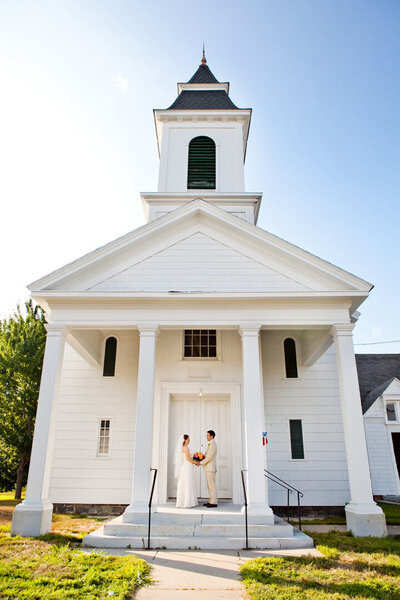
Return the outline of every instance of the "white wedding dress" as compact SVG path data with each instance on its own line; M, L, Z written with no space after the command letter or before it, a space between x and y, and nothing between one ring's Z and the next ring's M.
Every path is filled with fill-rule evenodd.
M197 506L197 498L195 492L195 486L194 471L197 467L188 461L183 450L182 451L182 457L177 484L177 490L176 507L181 508L189 508ZM188 447L189 453L190 457L190 451Z

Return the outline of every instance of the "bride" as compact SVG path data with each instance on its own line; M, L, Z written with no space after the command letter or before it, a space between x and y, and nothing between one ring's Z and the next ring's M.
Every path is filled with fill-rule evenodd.
M197 506L197 498L195 492L195 487L194 474L192 465L199 466L199 462L192 459L190 455L189 442L190 444L190 438L188 434L183 434L178 437L175 455L175 476L178 480L177 485L177 492L176 507L181 508L189 508Z

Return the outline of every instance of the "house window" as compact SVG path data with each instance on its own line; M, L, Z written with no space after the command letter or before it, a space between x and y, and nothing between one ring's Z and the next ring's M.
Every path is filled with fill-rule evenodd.
M216 147L215 143L211 138L204 136L199 136L192 139L189 144L188 165L188 178L187 185L188 189L215 189L216 185Z
M217 339L216 330L185 330L184 335L184 358L217 358Z
M301 419L289 420L290 430L291 454L291 459L304 459L304 447L303 442L302 423Z
M101 419L100 424L99 438L98 447L98 456L105 456L109 455L110 437L110 419Z
M395 403L387 403L386 406L387 421L392 421L392 422L397 420L396 415Z
M284 341L284 348L285 364L286 378L297 378L298 376L297 362L296 351L296 345L294 339L290 338L286 338Z
M103 376L115 376L116 349L117 351L117 341L115 337L110 337L106 340L105 347L104 359L103 370Z

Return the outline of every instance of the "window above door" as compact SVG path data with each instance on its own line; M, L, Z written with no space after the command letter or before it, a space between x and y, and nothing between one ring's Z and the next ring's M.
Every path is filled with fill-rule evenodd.
M219 347L220 345L218 332L214 329L186 329L183 333L183 360L219 360Z

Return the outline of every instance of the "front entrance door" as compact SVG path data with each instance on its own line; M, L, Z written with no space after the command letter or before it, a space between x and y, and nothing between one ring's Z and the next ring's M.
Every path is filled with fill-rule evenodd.
M201 396L191 396L177 395L170 398L169 424L168 478L168 498L175 498L177 482L174 476L174 456L176 444L179 435L185 433L189 434L191 439L190 448L192 454L197 451L206 452L207 448L206 430L213 429L216 433L215 440L218 448L216 481L217 483L218 499L232 499L232 480L230 398L225 395ZM198 468L194 466L196 478L196 493L199 498L208 498L208 494L205 476L202 467Z

